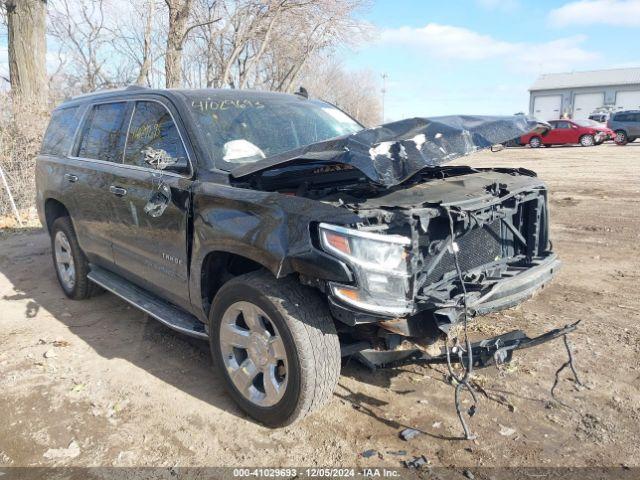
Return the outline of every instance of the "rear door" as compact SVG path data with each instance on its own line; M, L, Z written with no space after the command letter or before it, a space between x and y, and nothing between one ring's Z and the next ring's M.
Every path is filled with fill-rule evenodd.
M169 103L163 100L146 98L135 101L127 135L123 164L116 169L110 186L116 224L112 236L114 256L118 272L133 282L160 294L171 302L181 306L189 306L187 242L190 205L191 174L170 172L171 167L157 169L153 165L166 166L171 163L192 171L181 132L176 120L177 114Z
M91 262L106 266L112 266L114 259L111 245L112 223L111 213L113 204L109 186L112 182L114 166L121 162L126 134L125 126L130 106L125 100L89 105L85 113L84 120L71 156L67 162L65 181L68 187L65 196L69 201L70 214L81 246Z

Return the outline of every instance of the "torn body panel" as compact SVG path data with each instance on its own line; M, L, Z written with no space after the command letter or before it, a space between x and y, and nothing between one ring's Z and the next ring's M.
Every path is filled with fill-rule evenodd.
M362 130L355 133L309 145L236 168L232 172L232 176L239 179L273 167L303 161L329 161L355 167L375 183L388 187L400 184L426 167L435 167L455 159L512 139L526 132L545 130L550 127L532 118L518 115L505 117L492 116L452 116L428 118L412 118Z

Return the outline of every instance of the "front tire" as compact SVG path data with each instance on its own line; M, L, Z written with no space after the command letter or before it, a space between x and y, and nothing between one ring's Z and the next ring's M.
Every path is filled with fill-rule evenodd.
M52 253L54 266L58 280L66 296L75 300L81 300L90 297L95 291L94 283L93 285L87 277L89 270L89 265L86 257L80 247L70 218L68 217L59 217L53 223L50 230L51 234Z
M595 139L593 135L588 134L580 137L579 142L581 146L586 147L590 147L595 145Z
M210 346L214 363L223 375L228 392L244 411L259 422L272 427L289 425L328 402L338 381L341 361L339 341L332 318L317 292L301 285L293 278L278 280L269 272L263 270L236 277L225 284L216 295L210 313Z

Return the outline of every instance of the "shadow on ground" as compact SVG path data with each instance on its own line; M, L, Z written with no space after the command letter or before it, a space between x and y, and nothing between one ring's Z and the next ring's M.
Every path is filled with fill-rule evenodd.
M207 342L177 333L132 307L113 295L103 292L87 300L75 301L66 298L58 284L50 254L49 236L40 229L34 232L22 233L3 238L0 253L0 272L13 284L14 293L4 293L0 299L4 301L26 301L25 317L31 322L43 321L39 313L44 310L103 357L107 359L118 358L127 361L170 385L218 408L243 418L247 418L226 394L222 377L213 370ZM43 330L42 337L49 340L47 331Z

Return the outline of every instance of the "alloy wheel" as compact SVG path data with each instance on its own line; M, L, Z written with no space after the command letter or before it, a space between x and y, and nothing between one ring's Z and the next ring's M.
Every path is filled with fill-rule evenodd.
M219 341L226 370L234 386L247 400L261 407L269 407L278 403L286 392L288 367L285 345L275 324L263 310L253 303L243 301L232 304L226 311L220 323Z
M76 275L75 266L71 249L68 238L63 231L58 231L55 236L54 241L54 252L57 270L61 281L64 287L69 291L73 290L76 280Z
M625 132L623 131L618 131L617 133L616 131L615 142L616 143L622 145L626 144L627 142L627 136Z
M590 135L583 135L580 139L580 144L585 147L592 146L595 144L594 136Z

